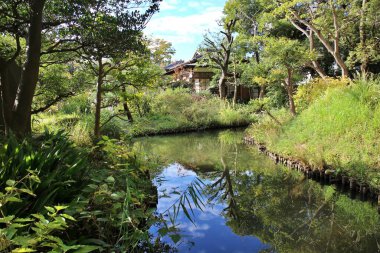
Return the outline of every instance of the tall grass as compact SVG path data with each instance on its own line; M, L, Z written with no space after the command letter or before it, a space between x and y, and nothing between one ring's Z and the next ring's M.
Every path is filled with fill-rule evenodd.
M380 81L374 81L357 81L348 86L332 89L328 89L297 117L292 118L283 111L279 111L275 114L283 122L282 126L277 125L268 117L263 118L260 122L250 129L250 133L259 141L265 143L270 149L285 155L297 157L319 167L328 164L332 165L336 168L369 183L380 189Z
M229 101L224 101L208 93L196 94L191 93L188 89L179 88L179 89L170 89L153 94L149 102L149 109L143 116L139 116L138 113L133 113L134 119L134 124L129 123L125 116L117 117L112 117L124 109L119 107L103 109L101 116L101 122L107 124L102 124L101 131L102 135L117 138L147 134L172 133L218 127L224 127L245 126L256 121L255 111L251 104L245 105L237 105L233 107ZM64 128L71 138L78 146L85 146L92 142L92 134L94 123L94 116L91 112L91 104L87 95L81 95L77 97L71 98L59 105L54 112L45 113L35 116L33 122L33 128L35 132L42 133L46 127L52 131L57 131Z
M227 101L223 101L209 94L191 94L187 89L176 89L163 92L153 99L152 108L152 112L145 118L138 118L131 129L132 135L139 135L148 133L173 132L187 130L192 130L209 128L223 126L244 126L255 121L256 119L249 105L239 105L234 107Z

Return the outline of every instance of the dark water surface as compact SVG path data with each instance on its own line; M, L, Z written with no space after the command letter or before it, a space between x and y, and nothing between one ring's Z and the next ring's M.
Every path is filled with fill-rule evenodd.
M380 252L380 217L375 206L370 203L351 199L346 195L338 193L333 186L322 186L316 182L304 179L303 175L277 165L254 149L245 146L242 142L243 131L226 131L183 134L179 135L139 138L134 144L136 148L158 157L161 165L153 173L155 177L154 182L158 188L159 196L157 211L167 221L151 227L150 232L157 237L162 236L161 241L170 245L178 252L210 253L217 252L241 253L246 252L366 252L371 253Z

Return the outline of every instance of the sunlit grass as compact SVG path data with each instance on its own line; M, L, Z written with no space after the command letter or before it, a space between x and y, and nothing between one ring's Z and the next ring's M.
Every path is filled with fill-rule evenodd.
M374 186L380 188L380 90L379 81L372 81L368 82L358 81L351 85L343 88L330 89L296 117L292 118L284 111L278 111L274 113L283 124L282 126L276 125L273 120L268 117L264 118L249 131L259 141L265 143L270 149L282 154L295 157L307 161L315 166L320 167L326 164L333 165L336 169L341 170L364 181L370 182Z

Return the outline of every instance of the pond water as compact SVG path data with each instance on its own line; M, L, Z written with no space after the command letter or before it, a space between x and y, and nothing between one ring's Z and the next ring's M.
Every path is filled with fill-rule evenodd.
M350 199L346 194L341 194L332 186L322 186L316 182L305 179L303 175L275 164L264 155L242 143L243 131L223 131L140 138L134 144L140 151L157 156L160 164L153 173L159 195L157 214L162 216L163 222L159 222L150 228L151 234L162 242L171 246L174 252L189 252L202 253L225 252L233 253L254 252L364 252L372 253L380 252L380 217L377 212L377 207L368 202Z

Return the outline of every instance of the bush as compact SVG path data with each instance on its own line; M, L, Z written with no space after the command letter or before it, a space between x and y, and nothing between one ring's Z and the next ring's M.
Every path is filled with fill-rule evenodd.
M204 92L195 94L190 93L189 90L180 88L181 89L167 90L159 94L153 98L152 105L153 110L148 117L142 118L137 118L132 126L131 135L156 134L160 133L175 132L194 130L220 126L241 126L249 124L255 120L254 112L250 105L236 105L234 108L230 106L229 102L221 100L208 92Z
M67 136L62 131L55 134L46 133L41 138L44 140L35 145L31 140L26 140L22 142L18 142L15 137L8 138L6 143L1 146L0 153L0 162L2 165L0 172L0 188L5 188L8 181L17 182L22 181L25 177L29 177L28 188L34 195L26 196L22 202L17 201L6 207L2 207L3 213L23 216L27 213L39 212L44 209L44 206L58 203L59 201L70 200L72 195L78 193L80 186L76 179L81 178L87 171L85 160L81 158L81 153L76 150L69 141Z
M227 105L226 107L220 110L218 119L221 124L227 126L242 126L247 125L255 121L255 118L252 110L252 113L248 106L236 106L236 108L233 108Z
M168 89L163 92L159 93L154 99L152 103L152 109L154 114L166 115L175 114L179 114L185 109L190 106L193 101L192 97L189 90L190 89L178 88L176 89Z
M92 104L92 100L90 94L86 93L69 98L60 106L60 112L66 114L75 114L73 113L80 114L87 114L91 112Z
M294 97L295 104L298 111L301 111L305 109L312 103L320 97L325 94L328 89L341 88L346 87L349 83L349 81L342 79L328 78L324 79L320 78L317 78L306 84L298 87L296 95Z
M92 154L76 149L66 135L60 132L55 134L46 133L38 140L26 140L20 143L14 138L8 138L0 150L0 161L3 166L0 169L0 251L31 252L72 252L76 250L84 253L98 250L102 252L131 251L142 241L149 243L148 229L154 221L150 207L155 201L155 193L149 178L147 171L149 163L140 160L139 156L129 149L125 143L104 137ZM90 154L92 159L86 159Z

